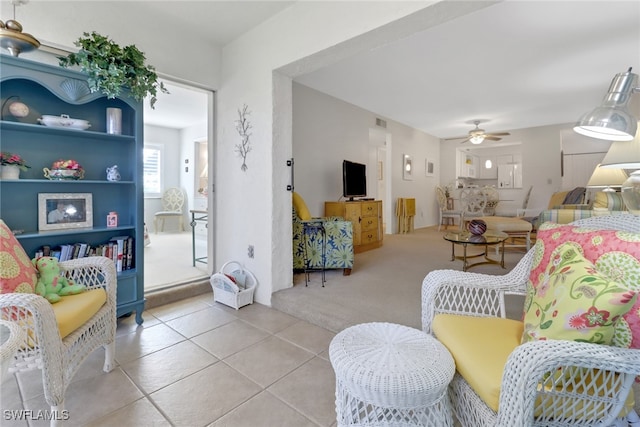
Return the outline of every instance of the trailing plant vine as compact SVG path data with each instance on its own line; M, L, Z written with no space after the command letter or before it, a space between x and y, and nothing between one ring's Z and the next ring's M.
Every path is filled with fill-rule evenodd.
M242 139L241 143L235 145L235 150L243 160L241 167L242 172L247 170L246 159L247 153L251 151L251 147L249 139L251 135L250 131L252 127L247 117L252 113L248 109L248 107L245 103L242 108L238 110L239 119L235 121L236 130L237 130Z
M95 32L86 33L73 44L80 48L79 52L70 54L66 57L58 57L60 65L66 67L77 65L82 71L88 75L88 84L91 92L101 92L111 99L120 95L123 87L129 88L132 97L141 102L146 96L150 96L150 104L153 109L157 99L158 90L164 93L169 93L158 77L153 66L145 64L145 55L134 45L121 47L112 40Z

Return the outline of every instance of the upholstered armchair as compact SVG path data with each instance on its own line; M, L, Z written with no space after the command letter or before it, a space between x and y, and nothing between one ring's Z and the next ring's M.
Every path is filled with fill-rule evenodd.
M323 267L327 269L344 269L343 274L348 276L353 268L354 258L353 233L352 223L339 217L312 218L304 200L294 191L292 212L293 226L293 270L301 270L308 268L319 269ZM305 223L317 223L322 222L322 231L315 227L307 227L305 237ZM309 264L304 263L307 255Z
M612 273L611 267L618 272L615 281L636 292L640 291L633 272L639 265L637 243L633 254L607 253L609 241L601 242L600 236L616 236L622 242L619 247L630 251L631 242L636 242L635 234L623 235L613 229L640 234L640 217L625 215L593 217L575 222L570 225L549 225L549 239L557 239L565 233L551 253L545 252L545 247L553 246L540 239L509 274L501 276L446 270L431 271L425 278L422 287L422 327L425 332L433 334L451 351L456 363L456 373L449 390L454 413L463 426L611 426L623 417L634 419L632 386L640 371L640 353L638 349L636 320L640 306L635 299L617 301L613 292L596 301L593 284L592 271L587 271L576 283L567 277L554 283L551 274L571 274L561 266L555 270L548 268L563 260L573 260L567 254L576 255L575 242L580 236L584 237L583 245L595 244L584 251L600 251L594 268ZM592 311L572 308L571 316L556 305L556 300L567 301L575 297L586 298L594 306L604 300L615 306L635 304L624 316L625 322L616 323L611 344L597 343L601 337L592 339L583 334L590 330L591 325L581 327L575 323ZM533 304L540 288L527 295L531 272L539 267L545 269L550 289L543 289L551 300L548 307ZM507 303L514 295L525 296L524 321L506 318ZM546 330L558 326L571 330L579 338L553 339L545 337ZM540 316L541 311L544 317L537 324L541 328L540 339L524 340L525 333L532 333L528 315ZM570 298L553 286L567 289L575 283L580 285ZM587 228L595 229L593 238L587 235ZM625 269L616 269L616 263L624 263ZM605 255L618 259L611 264ZM543 263L552 257L554 262Z

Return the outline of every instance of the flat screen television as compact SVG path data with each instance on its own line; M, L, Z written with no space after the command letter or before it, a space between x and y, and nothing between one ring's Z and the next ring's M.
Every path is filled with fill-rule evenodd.
M356 197L366 197L367 193L366 188L366 165L345 160L343 162L343 197L353 200Z

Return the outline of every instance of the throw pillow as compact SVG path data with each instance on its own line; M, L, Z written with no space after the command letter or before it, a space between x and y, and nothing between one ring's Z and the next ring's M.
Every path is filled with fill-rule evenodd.
M598 271L596 267L583 256L579 248L570 242L559 246L553 252L542 279L531 295L527 295L527 302L525 308L523 342L542 339L558 339L612 345L615 327L618 320L631 309L637 299L637 293Z
M626 209L621 193L617 192L597 192L595 195L595 199L593 205L594 208L604 208L610 211L622 211L626 210Z
M35 284L37 283L37 273L29 258L20 244L4 221L0 219L0 293L34 293Z
M546 223L541 225L538 231L533 262L526 293L531 296L545 278L545 271L551 260L552 255L557 248L564 243L569 242L582 253L585 258L596 266L597 271L611 279L620 283L632 291L640 293L640 234L614 230L597 230L566 225L561 225L550 223ZM615 326L615 332L612 343L617 346L631 348L640 348L640 299L630 311L625 314Z
M293 192L293 206L296 211L299 218L303 221L307 221L312 218L309 210L306 204L302 198L297 192Z

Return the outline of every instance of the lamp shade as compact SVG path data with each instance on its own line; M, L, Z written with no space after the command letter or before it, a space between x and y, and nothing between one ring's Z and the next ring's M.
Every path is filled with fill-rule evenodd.
M585 114L581 117L573 128L575 132L594 138L612 141L625 141L632 140L636 134L637 128L637 119L627 110L627 105L634 90L638 84L638 75L632 73L630 68L627 72L617 74L612 81L601 105L593 110Z
M592 188L605 188L605 191L613 191L612 187L619 187L627 180L627 175L623 169L615 168L602 168L599 163L595 169L587 184L587 187Z
M628 141L614 141L611 145L600 166L604 168L638 169L640 169L640 133L636 133L635 139Z

